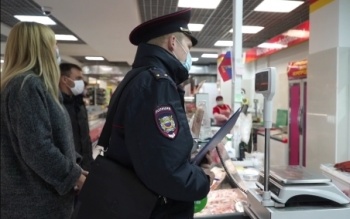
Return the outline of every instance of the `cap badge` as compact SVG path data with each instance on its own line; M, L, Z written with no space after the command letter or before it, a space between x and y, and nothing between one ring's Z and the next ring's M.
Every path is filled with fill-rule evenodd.
M178 132L178 125L176 115L173 110L171 106L167 105L162 105L164 106L157 106L154 112L155 118L158 128L163 136L168 137L166 138L174 139L176 136Z
M180 30L183 32L191 34L191 32L188 28L180 27Z

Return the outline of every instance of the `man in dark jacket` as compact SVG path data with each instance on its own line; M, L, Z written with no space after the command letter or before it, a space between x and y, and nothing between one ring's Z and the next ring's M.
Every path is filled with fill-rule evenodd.
M184 91L179 85L188 79L191 65L191 56L189 51L197 42L188 29L191 10L187 9L163 16L144 23L134 29L130 35L130 42L139 47L132 67L139 73L126 85L121 95L120 99L112 100L111 104L118 103L116 112L107 112L113 114L113 126L108 150L104 155L133 170L146 187L162 197L153 210L150 218L186 219L193 218L194 210L194 201L203 199L209 191L213 176L208 164L203 162L201 166L191 164L190 157L193 141L184 108ZM136 206L124 206L132 211Z
M67 63L60 64L61 77L59 85L63 98L63 103L69 114L71 121L74 139L74 143L76 152L82 156L81 167L85 170L89 171L91 163L93 162L92 151L92 144L90 138L87 111L83 99L84 84L83 77L82 69L78 66L74 64Z

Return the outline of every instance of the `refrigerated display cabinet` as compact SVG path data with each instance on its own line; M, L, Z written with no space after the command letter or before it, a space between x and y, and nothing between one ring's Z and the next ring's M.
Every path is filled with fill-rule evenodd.
M195 219L247 219L251 218L244 214L243 206L247 204L247 197L245 192L247 191L247 186L245 182L241 177L232 161L229 157L224 147L223 146L218 148L212 152L212 157L215 164L211 171L215 173L215 179L212 185L211 184L211 189L207 197L207 203L204 209L199 212L195 213Z

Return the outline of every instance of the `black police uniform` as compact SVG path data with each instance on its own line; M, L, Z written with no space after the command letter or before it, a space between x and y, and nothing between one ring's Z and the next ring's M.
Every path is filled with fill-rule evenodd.
M117 111L114 118L109 148L105 155L135 170L136 174L149 189L162 196L166 197L166 202L159 201L152 214L152 218L193 218L194 200L200 200L206 196L210 188L208 176L198 166L190 164L189 159L193 141L184 108L184 92L179 85L188 78L188 72L184 67L174 56L164 49L155 45L141 43L138 48L133 68L146 67L146 70L141 71L129 84L124 90L119 102Z

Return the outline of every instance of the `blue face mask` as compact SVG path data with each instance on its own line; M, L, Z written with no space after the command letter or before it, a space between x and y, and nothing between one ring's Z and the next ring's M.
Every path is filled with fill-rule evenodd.
M185 62L181 64L188 70L186 71L190 71L190 69L192 65L192 58L190 52L187 52L187 54ZM179 43L184 52L186 53L186 51L181 43L176 39Z
M190 52L188 52L187 55L186 59L184 63L182 63L185 68L186 68L189 72L192 65L192 60Z

